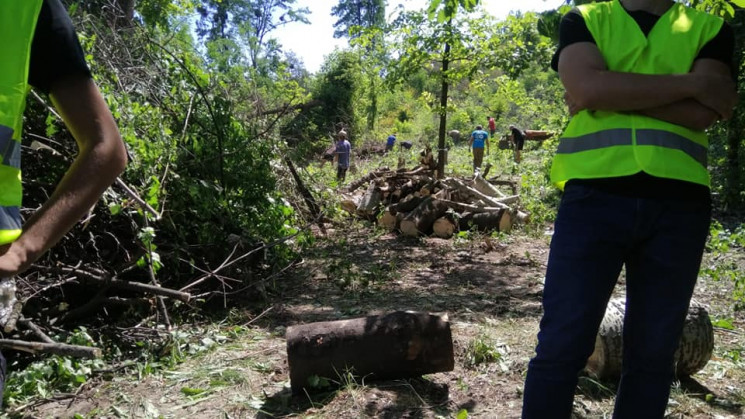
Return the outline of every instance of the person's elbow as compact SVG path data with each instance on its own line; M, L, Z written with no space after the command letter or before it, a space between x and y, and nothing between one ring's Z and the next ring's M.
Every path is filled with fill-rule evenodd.
M125 169L128 162L128 154L124 143L117 127L114 125L105 129L97 146L98 150L97 154L102 166L110 177L114 179L120 175Z

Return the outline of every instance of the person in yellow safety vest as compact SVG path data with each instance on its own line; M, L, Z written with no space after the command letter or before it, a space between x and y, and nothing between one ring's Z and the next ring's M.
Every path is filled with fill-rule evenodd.
M563 84L572 117L559 142L551 172L552 181L563 189L552 238L543 294L543 311L535 357L529 363L523 398L523 418L570 418L578 375L593 350L600 322L624 264L626 269L626 308L623 337L623 366L615 403L614 418L663 418L673 376L673 360L693 292L710 223L711 205L707 167L707 139L704 130L717 121L730 118L737 100L732 72L733 30L721 19L668 0L614 0L578 6L563 17L560 27L560 43L553 62Z
M83 53L69 17L59 0L5 0L0 3L0 37L3 43L3 58L0 63L0 188L0 326L6 328L7 315L15 301L15 287L12 277L22 272L64 236L90 209L124 169L127 161L127 155L115 122L95 83L85 62ZM79 153L49 199L23 224L20 212L22 191L21 183L20 146L24 106L29 85L48 95L78 144ZM5 379L5 359L0 355L0 395Z

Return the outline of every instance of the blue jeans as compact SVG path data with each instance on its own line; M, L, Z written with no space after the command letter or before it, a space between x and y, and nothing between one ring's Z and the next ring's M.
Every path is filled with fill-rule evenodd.
M622 268L626 265L626 311L623 334L624 344L622 374L617 393L614 418L662 418L667 405L673 374L673 360L694 288L709 227L711 211L710 201L700 202L633 198L611 194L587 186L568 184L558 211L549 257L543 297L543 313L535 357L530 361L524 391L523 418L570 418L578 376L594 348L594 342L608 302Z

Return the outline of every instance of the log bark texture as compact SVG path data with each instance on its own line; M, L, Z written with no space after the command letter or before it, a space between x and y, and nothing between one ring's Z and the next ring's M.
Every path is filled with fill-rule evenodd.
M474 225L478 231L487 231L494 230L502 232L508 232L511 230L513 223L512 217L510 213L507 209L502 208L495 211L467 213L463 213L459 221L459 226L461 230L470 230Z
M420 205L409 213L400 223L400 229L403 234L415 237L421 234L429 234L435 221L446 213L448 208L445 204L431 197L427 197L422 201Z
M622 363L623 341L623 320L625 312L625 298L619 298L610 300L596 340L595 350L588 360L585 370L591 375L602 380L614 380L620 377ZM711 357L714 345L713 328L707 312L704 307L692 303L685 321L684 328L678 350L675 355L675 374L680 377L691 375L701 370Z
M346 371L367 379L385 379L413 377L431 373L450 371L454 369L454 354L449 321L445 318L432 314L398 311L386 315L335 321L321 322L288 327L286 338L292 391L296 393L305 389L311 391L308 380L312 376L326 377L336 382Z

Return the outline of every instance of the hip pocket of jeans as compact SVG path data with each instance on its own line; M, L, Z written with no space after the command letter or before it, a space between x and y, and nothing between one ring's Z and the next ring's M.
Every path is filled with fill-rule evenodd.
M596 193L596 189L585 185L577 184L568 184L565 188L564 192L561 199L561 204L564 205L573 203L580 202L590 197Z

